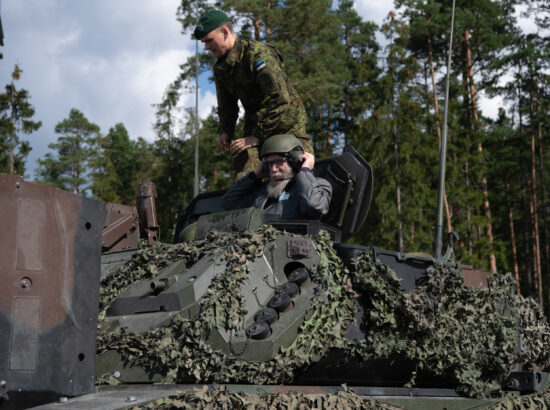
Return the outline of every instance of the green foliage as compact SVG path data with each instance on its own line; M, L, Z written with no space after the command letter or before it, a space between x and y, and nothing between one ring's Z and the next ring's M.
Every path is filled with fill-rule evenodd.
M131 205L135 202L137 188L141 182L151 179L156 163L153 146L139 136L137 141L131 140L125 127L121 122L110 128L109 133L105 136L98 135L97 139L93 141L94 149L91 155L90 163L92 184L91 189L95 197L104 201Z
M16 174L23 176L25 173L25 162L28 155L32 148L27 140L25 141L20 138L21 134L30 134L40 128L42 124L40 121L33 121L32 118L36 112L30 102L30 95L28 91L24 89L17 89L14 82L20 80L23 70L16 64L11 76L11 82L5 86L5 92L0 94L0 172Z
M408 34L400 21L392 18L383 28L389 41L384 70L378 78L375 92L376 98L372 107L372 115L362 120L359 124L357 137L352 133L352 142L374 166L376 180L373 206L366 225L356 238L360 242L402 251L409 249L430 252L431 248L430 222L435 214L435 181L437 161L436 152L437 141L434 134L430 134L426 128L423 117L424 89L415 81L419 69L418 60L403 47L408 41ZM399 244L397 228L400 223L403 228L401 234L404 248L399 250ZM401 211L398 215L396 194L398 187L400 192ZM358 137L369 134L370 138Z
M180 214L193 199L194 185L195 141L194 134L195 119L193 111L186 111L187 120L180 136L174 136L171 132L167 134L157 129L160 134L154 145L155 155L159 162L153 173L153 180L156 184L158 193L157 206L158 217L161 228L161 239L171 242L174 234L175 225ZM199 130L199 183L201 192L227 188L233 180L233 172L231 166L231 158L228 154L218 148L217 117L211 113L206 119L201 121L202 126Z
M56 143L51 143L47 146L56 153L46 153L44 159L37 160L39 165L36 172L38 181L79 194L85 193L88 188L84 185L88 182L86 175L89 157L92 151L93 140L97 138L100 131L99 126L90 122L79 110L72 108L68 117L57 124L54 131L60 135Z

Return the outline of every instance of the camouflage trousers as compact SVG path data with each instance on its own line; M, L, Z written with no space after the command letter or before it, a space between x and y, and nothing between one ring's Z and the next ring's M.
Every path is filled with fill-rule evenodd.
M236 173L235 180L237 180L255 170L259 163L260 151L260 147L258 146L249 149L242 152L238 155L233 157L232 164L233 169ZM311 137L308 136L304 137L298 137L302 143L306 152L314 154Z

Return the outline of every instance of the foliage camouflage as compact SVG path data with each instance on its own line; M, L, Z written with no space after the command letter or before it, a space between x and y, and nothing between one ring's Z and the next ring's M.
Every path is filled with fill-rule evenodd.
M520 397L503 397L499 402L487 407L488 410L513 410L536 409L546 409L550 407L550 392L547 388L546 391Z
M193 393L177 393L142 404L138 406L127 407L128 410L145 409L160 409L177 408L190 409L201 408L212 409L216 408L257 409L326 409L343 408L393 410L402 408L381 401L356 395L352 389L332 394L306 394L294 392L288 393L256 393L230 392L223 386L213 388L205 387L195 389ZM550 406L550 390L539 393L517 397L508 396L485 405L477 405L476 408L487 410L506 410L545 409Z
M303 323L293 344L268 362L247 362L214 350L206 343L212 324L241 332L243 315L238 288L248 277L248 263L263 254L265 246L278 233L272 227L264 227L257 232L210 233L206 240L172 245L143 246L130 263L106 278L101 291L100 319L104 318L107 306L135 280L154 277L162 267L175 260L185 260L188 267L212 250L223 249L227 263L225 271L213 280L208 292L200 301L200 311L196 320L188 320L176 315L168 327L155 329L144 334L132 334L120 329L108 333L100 332L98 338L98 354L110 349L121 352L124 360L161 375L163 383L179 383L191 374L197 382L269 384L291 383L300 370L321 358L329 347L342 349L347 354L364 360L386 358L396 354L417 362L416 370L452 379L462 394L472 397L498 397L503 394L500 385L515 365L527 363L540 370L549 364L550 332L540 309L534 301L515 296L513 278L509 275L491 277L488 289L464 287L459 266L437 265L429 269L426 281L409 294L402 291L395 273L385 265L376 262L372 252L368 251L355 260L351 268L346 268L334 251L327 235L314 238L321 256L318 271L312 274L312 281L324 289L324 295L318 295L310 307L310 317ZM345 338L346 331L356 312L355 291L369 298L365 318L369 331L366 340L349 342ZM103 375L98 383L118 383L111 375ZM353 290L349 287L348 276L353 279ZM414 385L416 371L408 384ZM521 342L518 347L517 328Z
M542 312L534 300L515 296L515 282L511 274L490 276L488 288L464 287L459 266L454 267L447 264L437 264L430 268L425 282L409 294L400 290L399 281L394 272L385 265L376 263L371 253L366 253L355 261L351 277L355 279L354 287L359 293L368 295L373 307L369 312L367 320L369 331L367 338L354 346L355 353L366 360L398 353L416 362L418 371L425 371L442 376L452 377L458 385L458 391L470 397L498 396L502 393L500 387L510 370L516 365L526 363L542 368L549 365L550 330ZM516 351L518 337L515 331L519 331L520 348ZM410 384L414 386L414 374Z
M248 269L244 263L262 255L266 244L278 232L271 228L265 228L255 233L210 233L205 242L210 249L226 248L226 271L214 280L206 296L200 302L199 320L188 321L179 316L175 317L169 327L155 329L143 335L130 334L120 329L108 334L98 333L98 353L113 349L123 352L126 360L146 366L150 370L163 375L163 382L175 383L191 373L198 382L216 382L220 383L241 382L266 384L291 382L299 368L319 359L326 350L326 346L344 347L345 342L342 336L353 318L355 306L353 299L348 296L343 279L345 271L331 246L327 235L317 239L318 244L324 250L318 270L312 277L313 281L322 285L325 290L324 296L318 296L313 305L312 314L301 326L298 337L290 347L281 351L273 360L266 362L247 362L227 356L206 344L212 320L228 329L239 329L238 324L242 317L238 292L232 293L226 289L238 289L239 284L248 278ZM154 255L164 263L179 252L195 255L204 251L200 242L196 251L193 242L176 245L165 255ZM106 307L124 288L109 276L103 285L115 283L118 288L113 291L106 290L101 293L102 318ZM158 265L149 263L146 268L139 268L135 275L137 279L158 273ZM133 259L132 265L150 250L142 251ZM133 283L132 279L125 277L126 284ZM134 275L132 270L124 269L127 274ZM115 276L125 276L118 271ZM327 305L326 300L334 301Z

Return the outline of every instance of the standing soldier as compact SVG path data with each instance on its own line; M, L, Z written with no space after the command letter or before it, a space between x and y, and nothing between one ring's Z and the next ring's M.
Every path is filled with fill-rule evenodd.
M307 152L313 153L311 139L306 133L305 127L307 119L304 107L299 96L289 82L283 68L283 60L278 51L270 45L262 42L241 39L237 37L226 14L219 10L209 10L200 17L193 36L202 41L206 47L217 59L213 68L217 93L219 124L218 128L220 148L233 153L233 167L240 177L254 170L259 163L258 152L266 139L277 134L292 134L299 138ZM238 99L245 109L244 138L234 139L235 126L238 118Z

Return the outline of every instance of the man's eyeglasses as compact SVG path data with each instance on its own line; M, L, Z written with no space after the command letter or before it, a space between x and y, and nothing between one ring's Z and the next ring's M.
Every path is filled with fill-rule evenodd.
M279 168L284 164L287 163L287 159L285 158L280 158L270 161L264 161L269 170L270 169L275 165Z

